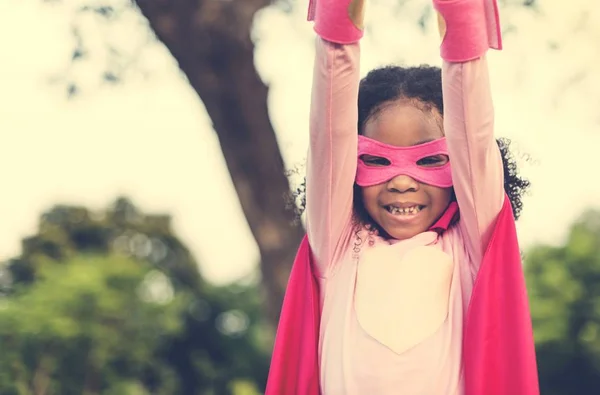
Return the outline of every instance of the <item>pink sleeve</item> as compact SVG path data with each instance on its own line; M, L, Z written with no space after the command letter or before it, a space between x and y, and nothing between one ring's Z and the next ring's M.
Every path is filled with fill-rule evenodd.
M466 237L468 250L475 265L473 269L477 270L488 243L497 216L502 208L504 200L503 171L502 160L494 135L494 113L486 58L481 58L463 63L443 62L443 72L444 127L451 159L454 187L460 210L462 232Z
M360 79L359 68L360 49L358 43L347 45L335 44L317 37L310 116L310 141L306 179L307 203L307 231L312 250L322 275L326 275L332 264L336 260L341 241L351 222L353 199L353 188L357 163L357 153L358 87Z

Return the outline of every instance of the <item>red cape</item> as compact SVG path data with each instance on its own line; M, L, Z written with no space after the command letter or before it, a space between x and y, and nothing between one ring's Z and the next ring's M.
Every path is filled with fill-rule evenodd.
M523 272L514 219L510 202L507 196L480 267L474 287L466 317L463 342L463 357L466 395L538 395L539 391L533 334ZM320 317L321 313L319 289L308 239L304 237L297 254L291 273L284 301L277 333L265 395L320 395L318 350ZM441 219L447 223L438 226L445 229L456 212L455 208Z

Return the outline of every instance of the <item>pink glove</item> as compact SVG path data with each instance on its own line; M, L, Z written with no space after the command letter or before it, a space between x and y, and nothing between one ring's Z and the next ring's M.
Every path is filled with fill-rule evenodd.
M445 60L451 62L465 62L476 59L484 55L489 48L502 50L502 43L497 1L493 0L433 0L434 7L443 19L445 23L445 32L441 46L441 57Z
M310 0L308 15L308 20L315 22L314 28L317 34L327 41L342 44L348 44L357 42L363 37L363 24L365 0Z

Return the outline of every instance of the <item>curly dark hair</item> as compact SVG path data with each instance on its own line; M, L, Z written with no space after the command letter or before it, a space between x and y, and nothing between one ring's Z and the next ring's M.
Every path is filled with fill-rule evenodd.
M362 79L359 86L358 105L358 121L357 130L359 135L363 133L366 122L389 104L399 99L408 99L425 112L435 109L443 116L444 112L441 69L433 66L422 65L417 67L388 66L372 70ZM498 138L497 142L502 158L504 174L504 188L509 198L515 219L519 218L523 206L522 197L530 186L530 182L518 175L518 169L516 160L510 149L511 141L506 138ZM377 226L370 218L362 204L362 195L359 188L355 183L354 190L355 214L358 220L371 229L379 230ZM304 210L306 202L305 197L306 185L305 181L291 194L299 216Z

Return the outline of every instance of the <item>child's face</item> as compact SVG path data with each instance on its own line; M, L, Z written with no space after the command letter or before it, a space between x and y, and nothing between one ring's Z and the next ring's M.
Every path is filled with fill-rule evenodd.
M361 188L364 205L371 218L391 237L400 240L410 238L430 228L440 216L444 213L450 202L452 194L452 188L442 188L422 183L407 175L399 175L384 183ZM406 100L400 100L391 104L366 122L364 129L365 136L383 143L403 147L412 146L444 137L441 125L441 116L436 109L423 111ZM404 209L400 210L390 208L390 204ZM448 161L444 156L443 160Z

